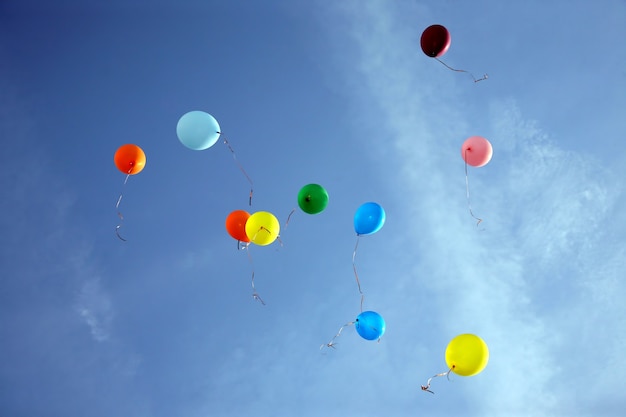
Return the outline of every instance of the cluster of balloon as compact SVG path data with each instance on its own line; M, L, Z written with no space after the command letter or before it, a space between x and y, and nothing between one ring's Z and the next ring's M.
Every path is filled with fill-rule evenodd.
M435 24L426 28L421 35L420 43L422 51L429 57L434 58L450 70L458 72L463 72L469 74L473 79L475 83L487 79L489 75L485 74L482 78L477 79L469 71L458 69L454 69L438 58L442 56L447 52L451 44L451 36L448 30L443 25Z
M321 213L328 206L329 196L327 190L319 184L311 183L302 187L298 193L297 198L297 202L300 209L305 213L313 215ZM296 210L295 207L290 213L285 224L285 228L288 225L291 217Z
M481 167L486 165L491 160L493 153L493 149L491 143L483 137L479 136L472 136L465 140L461 147L461 155L465 163L466 194L470 215L477 220L477 227L482 221L482 219L475 216L471 208L470 197L468 173L468 165L475 167Z
M351 325L355 325L358 333L361 337L367 340L380 340L384 333L386 328L385 321L379 313L372 311L363 311L364 294L362 290L355 262L360 236L369 235L376 233L383 227L386 219L386 215L384 209L378 203L372 202L368 202L361 205L354 214L354 227L357 237L355 246L352 257L353 269L360 297L360 313L354 321L344 324L333 338L327 343L320 346L320 350L325 347L335 348L336 344L335 340L341 335L343 329Z
M422 390L435 394L430 388L431 382L433 378L445 376L449 379L450 371L462 376L473 376L481 372L487 365L489 358L489 352L488 347L484 340L478 336L473 334L460 334L452 339L447 346L445 353L445 360L448 367L448 371L437 374L429 378L426 384L421 386Z
M203 111L195 110L182 115L177 123L176 132L181 143L188 148L194 150L205 150L213 146L222 135L220 127L216 119L211 115ZM250 207L252 203L253 187L253 182L243 167L239 162L233 149L227 139L222 136L223 143L227 146L232 155L235 162L250 184L249 203Z
M227 216L225 224L226 229L229 235L237 241L238 249L245 249L247 253L249 261L252 266L252 275L251 279L252 293L253 298L265 306L265 303L256 290L254 281L255 275L252 258L249 249L251 243L261 246L265 246L269 245L279 238L280 229L280 225L277 218L271 212L261 211L251 214L244 210L234 210Z
M139 146L132 144L125 144L118 148L114 156L114 162L118 170L125 174L125 179L123 185L125 186L130 176L137 174L144 169L146 162L146 156L143 150ZM119 208L123 195L122 191L117 200L116 206L117 214L121 222L116 227L115 232L118 238L123 241L127 241L119 233L124 218Z

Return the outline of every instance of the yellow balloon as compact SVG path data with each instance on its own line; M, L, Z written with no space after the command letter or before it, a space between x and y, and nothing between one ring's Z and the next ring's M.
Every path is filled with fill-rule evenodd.
M272 213L261 211L251 215L246 222L245 229L246 234L252 243L262 246L269 245L277 239L280 231L280 225L278 220Z
M448 366L454 373L463 376L472 376L481 372L487 365L489 358L489 351L486 343L478 336L471 334L462 334L453 338L448 345L445 354L445 359Z

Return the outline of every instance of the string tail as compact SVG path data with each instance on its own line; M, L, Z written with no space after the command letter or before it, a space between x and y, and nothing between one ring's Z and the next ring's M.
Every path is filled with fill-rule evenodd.
M223 137L223 142L228 148L232 155L235 162L238 166L240 170L246 178L248 181L250 185L249 200L249 206L253 205L252 204L253 190L253 182L252 180L245 170L242 165L237 158L234 150L226 138ZM220 134L221 136L221 132L217 132Z
M361 294L360 308L361 313L363 310L364 294L362 291L358 274L355 261L360 237L358 234L352 258L353 269L359 293Z
M340 336L344 328L345 328L351 325L353 325L356 323L354 321L347 323L340 327L340 328L334 337L327 343L323 344L319 347L321 351L324 347L336 349L336 345L338 344L335 340Z
M119 239L123 241L127 241L126 239L121 236L119 232L123 224L124 218L124 217L119 208L121 202L123 197L123 193L121 192L118 198L115 206L117 213L117 215L120 221L116 227L115 230L116 235ZM129 170L129 172L126 177L123 184L123 188L125 186L130 176L130 171L132 168L132 166Z
M292 210L288 216L285 224L285 228L287 227L293 214L294 214L296 210L295 208L293 209Z
M441 59L435 57L436 60L449 69L453 71L466 73L470 75L475 83L488 79L488 74L484 74L482 78L477 79L473 74L468 71L460 69L456 69L451 67L444 62L440 60Z
M434 375L427 380L427 384L425 385L421 385L421 390L429 393L434 394L434 393L430 388L433 378L446 376L449 381L449 375L452 370L453 370L454 366L453 367L448 370L448 371Z
M467 153L467 149L464 150L465 170L466 194L466 195L468 207L470 214L473 218L477 220L476 226L478 227L479 225L483 220L483 219L476 216L474 214L472 210L470 199L469 179L468 174Z
M248 258L251 266L252 271L251 276L252 296L254 300L259 301L262 305L266 305L265 303L256 290L255 284L254 282L255 274L253 261L249 249L249 243L245 245L245 250L246 248Z

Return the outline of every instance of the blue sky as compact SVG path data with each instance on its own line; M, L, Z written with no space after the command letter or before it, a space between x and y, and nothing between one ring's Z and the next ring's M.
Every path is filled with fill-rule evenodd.
M363 416L619 416L626 406L623 388L625 337L626 199L624 194L626 109L626 5L619 1L535 1L508 3L492 1L131 1L7 1L0 3L0 177L3 186L0 261L0 414L10 416ZM281 233L282 245L250 246L253 267L223 227L231 210L270 211L284 224L303 184L321 183L331 195L327 210L313 217L298 210ZM336 350L318 348L358 314L360 298L352 269L354 211L367 200L383 205L388 220L378 233L360 238L357 262L366 308L384 316L388 327L380 343L362 340L351 326L343 331ZM490 347L490 362L480 375L433 380L433 396L419 389L431 375L446 370L444 354L448 341L460 333L478 333ZM248 206L249 184L222 142L202 152L182 147L175 134L177 119L189 110L203 110L215 116L254 185L252 207ZM419 50L421 30L434 23L446 25L453 38L444 62L490 79L475 84L467 74L451 72ZM476 134L491 140L494 156L486 167L468 169L473 211L484 220L478 229L468 210L460 143ZM147 153L147 167L123 186L124 176L113 166L113 152L123 143L136 143ZM115 204L123 190L124 243L115 237ZM251 298L251 269L265 307Z

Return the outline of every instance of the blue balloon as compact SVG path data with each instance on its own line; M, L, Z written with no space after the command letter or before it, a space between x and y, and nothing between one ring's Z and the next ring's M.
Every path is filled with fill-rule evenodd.
M204 150L214 145L217 141L221 133L219 124L213 116L203 111L190 111L182 116L179 120L176 129L177 135L182 144L193 150Z
M354 227L357 235L367 235L372 234L380 230L384 224L386 217L384 209L378 204L371 201L360 206L357 210L354 217Z
M385 321L379 314L373 311L364 311L356 319L355 326L358 333L361 337L367 340L377 340L381 338L385 331Z

